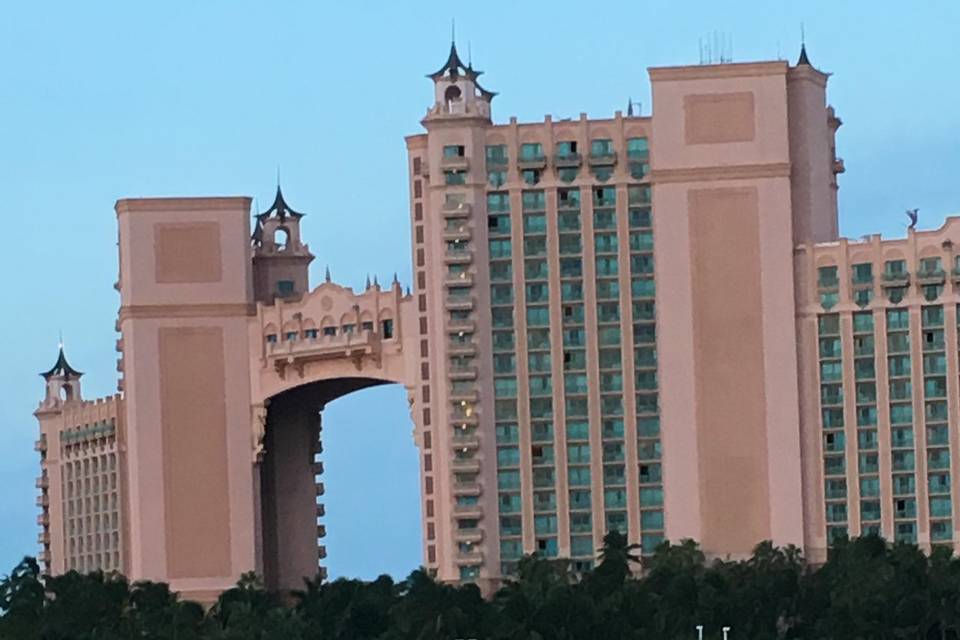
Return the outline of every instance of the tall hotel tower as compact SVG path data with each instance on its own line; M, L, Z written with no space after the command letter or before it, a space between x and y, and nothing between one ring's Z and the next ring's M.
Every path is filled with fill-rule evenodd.
M307 268L314 256L301 235L302 216L281 195L250 224L249 197L132 199L117 202L120 245L120 394L103 400L83 401L79 375L62 353L45 376L46 394L35 415L40 423L42 557L49 571L118 569L135 579L165 580L187 597L211 600L246 571L258 571L271 588L298 588L325 558L321 413L328 402L366 386L397 382L407 389L420 459L424 566L440 579L494 585L526 554L571 558L575 570L590 567L607 531L622 531L648 555L663 540L694 539L712 557L745 557L760 541L797 545L816 563L836 538L874 532L926 548L957 543L960 389L958 329L960 219L895 240L838 238L836 132L841 123L826 102L827 75L813 68L804 50L795 66L781 61L652 68L652 116L616 113L613 118L493 124L490 93L452 47L447 61L431 78L435 92L420 134L408 137L414 291L371 283L360 292L326 281L311 287Z
M796 66L776 62L652 68L653 117L619 113L610 118L492 124L493 94L479 84L480 73L461 60L454 45L445 64L433 75L434 101L422 123L427 133L407 137L421 374L414 398L424 437L424 488L427 559L445 577L469 578L509 573L526 553L572 558L576 567L589 567L606 531L619 530L649 554L661 541L693 538L712 556L744 556L761 540L804 545L816 556L826 546L820 499L802 510L804 491L821 492L816 476L803 486L801 422L818 444L817 408L801 406L801 356L806 322L797 306L806 274L794 275L795 247L837 240L835 132L840 123L824 99L827 75L814 69L804 55ZM481 547L482 562L464 563L462 554Z

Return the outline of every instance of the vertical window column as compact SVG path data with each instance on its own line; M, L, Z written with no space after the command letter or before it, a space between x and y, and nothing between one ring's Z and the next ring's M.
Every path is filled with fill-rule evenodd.
M881 516L880 483L877 454L879 445L877 422L878 417L877 404L876 373L873 311L853 313L853 337L854 373L856 392L856 420L858 475L860 502L860 535L881 535Z
M829 544L848 535L847 496L842 371L842 352L839 313L818 315L820 400L822 425L822 451L823 455L825 514L827 540Z
M949 417L947 399L946 358L944 332L944 307L939 305L923 306L921 312L923 389L927 484L930 540L932 544L951 545L953 536L950 466L951 466Z
M893 502L894 540L915 544L917 540L917 521L914 432L914 421L912 399L910 326L908 309L887 309L886 314L887 333L888 374Z
M634 366L637 448L638 453L641 544L643 554L650 555L664 539L663 490L658 389L655 308L655 292L651 190L648 184L628 187L628 213L632 325L631 329Z

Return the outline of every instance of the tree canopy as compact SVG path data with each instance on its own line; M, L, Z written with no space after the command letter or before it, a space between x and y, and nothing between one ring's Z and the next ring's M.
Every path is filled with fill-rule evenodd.
M528 555L520 562L517 574L486 600L472 583L459 586L439 583L421 568L399 583L384 575L371 582L347 579L306 581L301 591L283 597L265 590L255 575L247 574L209 609L181 599L163 583L130 582L116 574L70 572L59 576L42 576L37 561L27 558L0 582L0 638L22 640L105 640L137 638L148 640L457 640L531 640L696 639L696 625L704 625L704 638L721 638L721 627L731 626L730 639L960 640L960 561L945 548L926 555L913 545L889 544L873 536L837 543L823 566L808 566L797 548L759 544L750 559L736 561L708 560L693 541L661 545L652 556L640 560L638 549L617 532L606 536L596 568L584 574L572 574L567 561Z

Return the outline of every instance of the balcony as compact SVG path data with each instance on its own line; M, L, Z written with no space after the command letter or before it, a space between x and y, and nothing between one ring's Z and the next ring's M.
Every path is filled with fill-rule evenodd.
M295 364L298 360L305 361L349 357L358 358L378 352L381 340L379 334L369 330L356 331L334 335L319 334L315 337L274 342L267 345L267 357L278 367L288 364Z
M452 365L448 371L448 378L451 380L469 380L476 379L478 374L477 368L474 366L456 366Z
M453 411L449 421L456 427L462 427L463 425L472 426L478 425L478 418L475 412L472 412L468 415L460 411L458 406L457 410Z
M460 450L478 450L480 445L478 436L473 434L462 436L457 433L455 433L452 440L453 448Z
M482 516L482 506L478 503L475 504L454 504L454 511L455 515L460 516L474 518Z
M471 319L452 319L448 320L447 329L448 333L474 333L475 329L475 322Z
M465 171L469 169L469 157L465 156L442 156L440 164L442 170L452 170Z
M464 202L445 202L442 208L443 216L448 219L453 218L465 218L470 216L471 212L471 205Z
M318 482L316 485L316 496L321 496L325 494L325 486L323 482Z
M475 302L472 296L448 296L445 301L445 309L449 311L469 311L474 310Z
M326 558L327 557L327 553L326 549L324 545L319 545L317 550L318 552L318 558L322 560Z
M471 482L453 482L453 494L456 496L477 496L481 494L481 487L479 483L475 481Z
M37 525L45 527L49 526L49 516L45 511L37 516L36 521Z
M547 163L545 155L540 154L539 155L521 156L518 160L518 166L520 170L529 169L544 169Z
M36 478L35 483L35 487L39 489L44 489L49 486L49 482L47 474L43 473L42 475Z
M476 403L478 399L478 395L476 389L462 390L452 390L450 394L450 399L452 402L463 403Z
M476 355L477 351L476 343L469 342L451 342L447 348L448 355L457 356L469 356Z
M478 543L482 541L483 537L482 529L478 527L466 528L461 529L459 528L455 530L455 540L458 542L467 542Z
M909 285L910 279L910 274L906 272L890 272L888 271L883 273L882 278L884 287L903 287Z
M463 473L479 473L480 469L480 461L475 458L454 458L451 464L451 466L454 472Z
M34 446L34 450L38 452L45 452L47 449L47 442L46 435L42 435L39 439L35 441Z
M456 562L458 566L466 566L479 565L483 563L483 553L479 550L475 549L471 551L458 551L456 558Z
M45 492L44 494L38 495L35 502L36 506L45 508L49 506L49 497Z
M447 287L459 287L473 286L474 284L473 275L469 273L463 272L459 276L453 277L446 277L443 284Z
M445 227L442 233L442 238L446 241L469 240L471 237L471 232L465 222L458 227L453 228Z
M44 532L39 533L37 539L37 543L43 546L49 545L51 541L50 538L50 534L46 531L42 531Z
M452 264L469 264L473 261L472 253L464 247L463 249L451 250L447 250L444 255L444 263L449 265Z
M117 339L115 345L115 350L118 352L123 352L124 344L122 336L121 338Z
M324 517L326 514L325 509L325 505L323 504L317 504L316 507L316 516L319 518Z
M326 528L324 524L318 524L317 527L317 532L316 534L318 539L326 537L327 533L326 532Z
M580 154L575 152L573 153L557 153L554 157L554 163L557 168L579 167L582 163L582 158Z
M324 463L321 461L315 461L312 466L314 475L319 475L323 474L324 470Z
M942 269L936 269L924 270L922 269L917 271L916 276L918 284L923 285L930 285L943 284L946 279L946 272Z
M592 166L611 166L615 164L617 156L615 151L609 151L611 152L599 153L591 153L589 156L589 164Z

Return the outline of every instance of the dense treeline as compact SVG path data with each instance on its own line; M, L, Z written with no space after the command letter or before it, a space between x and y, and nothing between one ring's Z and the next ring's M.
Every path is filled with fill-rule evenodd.
M120 576L91 573L42 578L36 563L28 558L0 583L0 638L22 640L105 640L139 638L162 640L224 639L343 640L434 640L464 638L526 640L690 639L696 637L695 625L704 625L706 638L719 638L721 626L731 626L731 639L889 639L960 640L960 561L941 548L928 557L910 544L889 545L876 537L838 543L828 562L817 569L807 568L795 548L780 549L766 543L758 546L752 558L739 562L707 561L693 542L662 546L645 564L641 577L634 577L640 559L620 534L608 534L597 569L576 579L569 574L565 562L528 556L520 564L519 575L487 601L473 584L459 587L437 583L421 570L398 584L385 575L372 582L342 579L331 582L310 582L288 603L265 591L248 575L207 611L195 603L180 601L163 583L129 583Z

